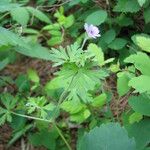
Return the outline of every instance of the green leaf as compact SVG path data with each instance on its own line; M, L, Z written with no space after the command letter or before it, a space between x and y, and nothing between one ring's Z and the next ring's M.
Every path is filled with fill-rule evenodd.
M0 95L1 102L0 100L0 102L3 104L4 108L0 107L0 125L3 125L6 121L11 122L12 120L11 112L10 111L16 106L17 100L17 99L13 97L13 96L8 93L4 93Z
M92 13L88 16L87 17L85 21L86 22L89 24L98 25L102 24L106 19L107 17L107 12L103 10L100 10L96 11Z
M99 66L103 65L104 61L104 54L101 48L99 47L95 44L91 43L92 44L89 44L87 51L91 53L91 55L92 53L94 57L94 61L98 62L98 65L101 65Z
M141 96L131 96L129 99L129 104L135 112L141 113L143 115L150 116L150 108L149 110L150 106L150 98L148 96L144 95L139 95Z
M145 119L137 123L135 123L131 125L130 125L127 127L126 128L130 137L134 137L136 142L137 150L147 150L146 148L150 141L150 132L149 134L150 128L150 119L148 118L146 119Z
M56 23L48 25L47 25L43 27L43 30L60 30L61 28L60 24Z
M7 93L4 93L0 95L1 101L3 105L4 105L7 110L9 110L13 109L16 105L17 101L17 98L14 98L11 94Z
M44 118L45 119L49 118L50 120L48 113L52 114L51 112L55 109L55 105L51 103L48 103L47 105L47 99L43 96L41 97L29 97L28 99L28 103L26 104L28 112L28 114L30 114L34 112L38 112L40 118Z
M94 107L101 107L105 104L106 104L107 95L104 93L102 94L101 94L95 97L91 105Z
M5 60L0 61L0 70L1 70L9 63L9 59L7 58L3 59Z
M111 42L108 46L110 48L114 50L120 50L124 47L126 47L124 46L128 43L127 42L125 39L121 38L117 38Z
M20 6L20 4L15 3L11 3L2 1L0 3L0 12L2 12L2 13L6 11L10 11L10 10L19 8Z
M148 24L150 21L150 7L148 7L148 8L144 10L144 19L146 24Z
M77 113L70 116L70 121L79 123L79 124L85 121L91 114L89 110L87 109L85 109Z
M136 92L142 93L146 92L150 92L150 76L140 75L142 76L136 77L135 77L130 80L128 85L132 87L136 90Z
M150 36L146 34L142 34L144 33L140 34L137 34L132 36L132 40L134 43L135 44L141 48L142 50L150 53Z
M48 131L45 129L43 130L42 130L39 132L33 134L29 136L29 140L31 144L32 143L33 146L43 146L47 148L48 149L53 150L57 149L55 148L56 146L56 139L58 136L57 132L56 134L57 131L53 131L52 129L52 131Z
M15 132L14 132L12 136L13 136L9 142L8 142L7 146L8 148L12 146L10 145L14 145L12 144L14 143L21 137L30 129L34 126L31 124L29 125L27 125L19 130Z
M121 72L117 74L117 78L118 76L117 81L117 91L120 97L127 93L130 89L130 87L128 85L129 80L130 82L131 76L128 72Z
M111 29L107 31L103 36L104 41L108 44L110 44L115 38L116 37L116 33L114 29Z
M129 26L133 25L134 22L133 22L132 18L127 17L125 14L121 14L121 15L117 17L115 21L119 26L123 27L126 26L124 27Z
M129 116L129 123L132 124L136 122L138 122L143 119L143 115L137 112L135 112Z
M131 55L124 60L124 61L129 63L133 63L138 70L143 74L149 76L150 76L150 70L149 72L150 68L150 59L148 55L144 53L140 52L139 52L136 54Z
M19 75L16 80L15 83L16 81L16 85L19 91L22 92L26 92L30 90L30 84L28 79L27 76L22 74L23 75Z
M75 19L73 15L69 15L69 16L65 18L65 22L64 27L67 28L71 27L73 24Z
M116 6L115 6L113 10L116 12L128 12L132 13L136 12L140 10L140 7L137 1L135 0L116 0L118 1Z
M22 25L22 26L26 26L29 20L29 14L26 8L24 7L17 7L19 8L12 9L10 13L11 13L12 18L16 21L18 21L16 22Z
M65 101L61 104L61 108L65 111L69 113L70 115L69 114L70 121L74 122L81 123L87 119L91 114L89 110L87 109L86 105L81 103L78 97L76 99Z
M51 58L53 59L50 59L54 62L54 66L58 66L68 62L79 63L78 61L82 54L82 50L81 49L77 43L75 43L73 44L69 46L68 45L66 49L60 46L59 49L52 48L51 51Z
M93 129L88 133L86 133L80 141L78 148L78 150L113 150L136 150L135 142L134 139L130 139L128 136L127 131L123 128L117 123L109 123L107 124L103 124L99 127L97 127Z
M28 69L27 74L28 74L28 78L32 81L36 83L39 83L40 79L36 71L32 69Z
M59 36L55 36L53 37L49 40L47 42L48 45L51 46L60 45L63 41L63 37Z
M137 0L139 4L141 7L145 4L147 0Z
M27 8L30 13L41 21L45 22L46 23L51 23L50 19L41 11L32 7L27 7Z
M57 30L51 30L49 31L50 35L58 37L59 35L61 38L62 34L61 31Z
M85 102L85 103L88 102L93 101L93 99L90 94L89 91L93 91L96 85L99 84L100 84L100 79L103 79L108 75L106 71L102 69L100 70L89 70L91 69L87 66L80 68L73 64L66 64L57 74L61 79L65 81L69 84L71 81L71 83L70 87L68 91L70 92L67 98L70 99L76 99L76 97L81 97L79 98ZM68 86L64 87L67 88L67 87Z
M61 104L61 108L67 112L71 114L75 114L86 108L85 105L80 102L79 99L75 99L77 100L71 100L65 101Z
M22 54L32 57L41 58L41 59L50 60L51 58L50 59L50 54L47 48L42 47L41 45L27 42L28 41L24 39L18 35L4 28L0 27L0 46L5 46L3 45L10 46L14 47L14 49L12 49Z

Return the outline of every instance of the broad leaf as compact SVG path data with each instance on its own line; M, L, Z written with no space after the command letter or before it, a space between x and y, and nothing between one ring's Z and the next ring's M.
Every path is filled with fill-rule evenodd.
M132 41L144 51L149 52L150 52L150 36L146 34L142 34L144 33L140 34L137 34L133 36L132 37Z
M85 21L89 24L98 25L102 24L106 19L107 17L107 12L103 10L99 10L97 11L96 11L92 13L88 16L87 17Z
M138 0L116 0L118 1L116 6L114 7L114 11L119 12L128 12L132 13L136 12L140 10L140 7L137 1Z
M17 23L21 24L23 26L27 25L27 24L29 20L29 14L26 8L24 7L17 7L19 8L12 9L10 13L11 13L12 18L16 21L17 21Z
M93 129L88 133L86 133L80 141L79 143L78 150L136 150L136 147L135 142L133 138L131 140L128 136L127 131L123 128L117 123L109 123L107 124L103 124L99 127L97 127Z
M28 77L31 81L32 81L36 83L39 83L40 79L36 71L32 69L30 69L27 71Z
M15 3L11 3L2 1L0 3L0 12L11 11L9 10L15 9L20 7L20 5Z
M46 23L51 23L50 19L41 11L32 7L27 7L28 11L34 16L40 20Z
M150 76L140 75L142 76L136 77L135 77L130 80L128 85L132 87L136 90L136 92L142 93L146 92L150 92Z
M95 44L91 44L93 43L89 44L87 51L91 53L94 57L94 60L99 63L97 64L101 66L102 64L103 66L104 60L104 54L101 48L99 47Z
M103 36L104 41L108 44L110 44L115 38L116 37L116 33L114 29L111 29L107 31Z
M148 96L144 95L139 95L141 96L131 96L129 99L129 104L135 112L138 112L142 114L143 115L150 116L150 108L149 110L150 106L150 98Z
M139 122L140 123L135 123L127 127L126 128L128 132L130 137L134 137L136 142L137 150L146 150L147 145L150 143L150 119L148 118L146 119L145 119Z
M54 150L56 149L56 140L58 136L57 131L53 129L52 131L48 131L45 129L43 130L42 130L39 132L37 132L29 136L29 140L31 144L32 142L32 145L37 146L43 146L47 148L47 149Z
M117 74L117 78L118 76L117 81L117 89L119 96L122 96L127 93L130 89L129 85L128 87L128 82L129 82L131 78L131 74L130 74L127 72L121 72Z
M150 76L150 70L149 72L150 68L150 59L148 55L144 53L140 52L139 52L136 54L131 55L125 59L125 62L132 63L135 65L136 69L138 69L141 73L145 75Z
M108 46L110 48L114 50L121 50L127 43L127 41L125 39L121 38L117 38L111 42Z
M148 7L148 8L144 10L144 19L146 24L150 22L150 7Z
M132 124L136 122L138 122L143 119L143 115L141 113L135 112L129 116L129 123Z
M42 59L49 60L51 59L49 51L45 48L38 44L35 44L27 42L25 39L14 33L4 28L0 27L0 46L5 46L3 45L10 46L14 47L14 51L15 50L20 53L31 57L41 58Z

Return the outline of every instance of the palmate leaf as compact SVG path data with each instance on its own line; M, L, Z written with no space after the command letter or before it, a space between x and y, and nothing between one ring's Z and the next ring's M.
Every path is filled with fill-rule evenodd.
M5 108L0 107L0 125L3 125L6 121L11 122L12 120L11 112L10 111L16 106L17 100L17 99L13 97L13 96L8 93L3 93L5 94L1 94L0 97L1 100L0 100L4 107Z
M90 65L83 67L79 68L74 64L65 64L62 69L58 72L57 73L59 79L64 81L67 83L65 89L69 91L68 99L73 99L77 96L85 102L88 102L93 100L90 93L88 92L94 90L95 86L98 84L100 84L100 79L103 79L108 76L108 73L104 70L103 69L99 70L90 70L92 69L88 66ZM69 85L69 90L68 88Z
M5 107L7 110L11 110L12 109L16 106L17 100L17 98L14 98L11 94L7 93L3 93L5 94L1 94L0 97L2 103Z
M51 103L47 103L47 99L43 96L44 97L29 97L28 99L28 103L26 104L29 115L30 114L34 112L37 112L40 116L42 118L47 118L48 116L48 111L53 111L55 107L55 105Z
M103 124L99 127L97 127L92 130L88 133L87 133L83 136L79 142L78 149L79 150L136 150L136 146L135 142L133 138L129 138L126 130L123 128L117 123L109 123L107 124Z
M62 47L59 47L59 49L52 48L51 51L51 58L53 59L50 59L54 62L54 66L59 66L65 63L70 62L77 62L81 56L82 52L82 50L80 49L78 44L76 43L70 46L66 46L68 47L66 49Z

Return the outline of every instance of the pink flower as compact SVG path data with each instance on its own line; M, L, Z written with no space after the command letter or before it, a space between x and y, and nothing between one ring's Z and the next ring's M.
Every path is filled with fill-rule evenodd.
M101 36L99 32L100 32L99 29L95 26L91 24L92 25L88 25L87 23L85 23L84 27L88 36L88 37L96 39L96 38Z

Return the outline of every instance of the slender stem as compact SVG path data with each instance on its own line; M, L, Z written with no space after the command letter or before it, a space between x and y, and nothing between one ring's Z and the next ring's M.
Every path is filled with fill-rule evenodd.
M55 119L55 115L59 109L59 107L63 100L65 99L69 89L75 77L78 72L76 73L75 74L72 78L67 89L62 93L58 101L58 103L56 107L52 116L52 121L53 123Z
M10 12L5 13L2 17L1 15L0 20L4 18L6 16L10 14Z
M72 150L72 149L67 141L61 131L56 124L57 123L53 123L54 126L59 134L66 145L68 149L68 150Z
M88 38L85 38L83 41L81 48L82 50Z
M30 119L42 121L49 122L53 122L50 120L40 118L27 115L25 115L13 112L12 110L11 113L17 116L18 116Z
M55 122L53 122L50 120L39 118L26 115L21 114L11 111L11 113L17 116L18 116L30 119L42 121L48 122L53 124L57 131L60 136L66 145L68 149L68 150L72 150L72 149L67 141L63 135L61 131L57 126Z

